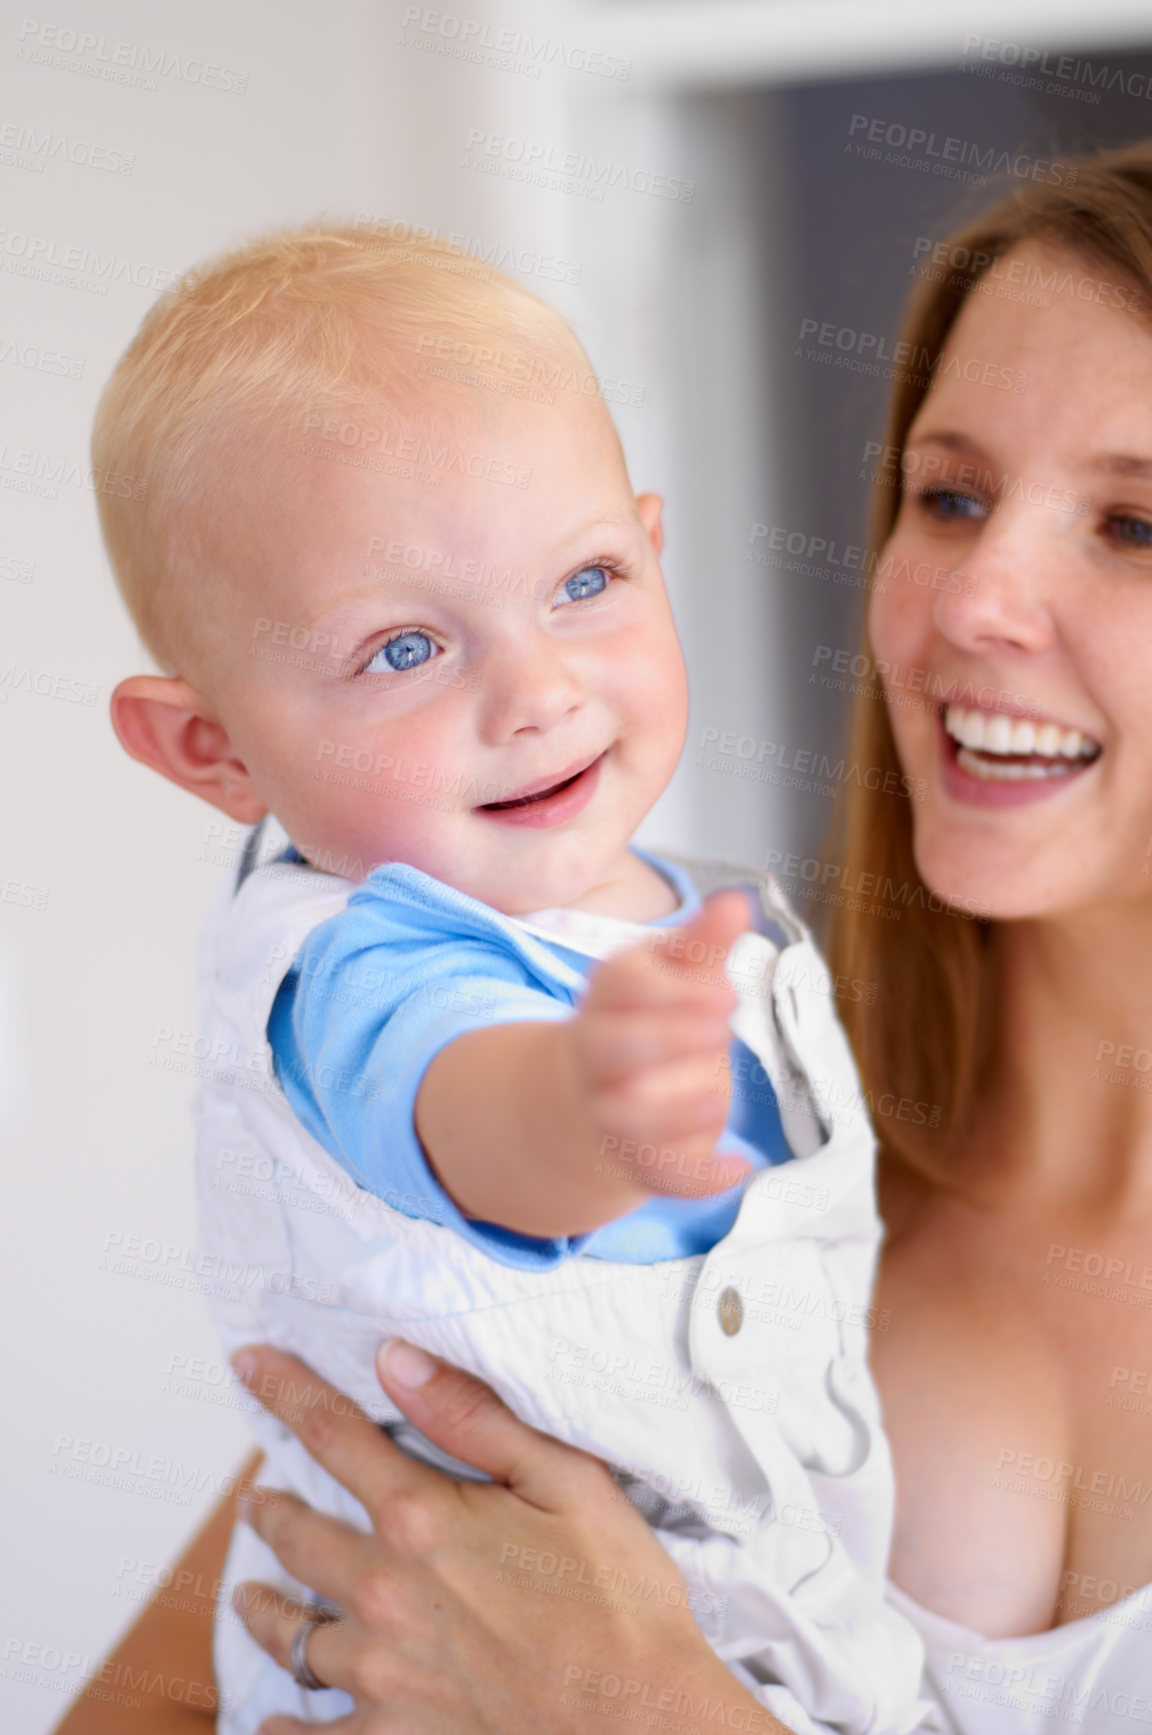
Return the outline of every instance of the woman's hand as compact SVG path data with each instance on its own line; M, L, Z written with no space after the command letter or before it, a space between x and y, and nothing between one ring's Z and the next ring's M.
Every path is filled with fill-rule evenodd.
M556 1735L602 1727L589 1717L643 1707L662 1725L688 1735L722 1707L740 1711L727 1726L767 1733L781 1728L736 1682L707 1646L687 1606L685 1584L663 1548L599 1461L523 1425L483 1384L394 1339L377 1359L384 1390L427 1438L493 1477L492 1483L460 1482L405 1457L365 1415L297 1360L266 1347L244 1349L234 1360L250 1391L295 1432L309 1452L364 1505L374 1528L367 1536L282 1494L262 1503L258 1490L244 1515L290 1572L345 1612L341 1620L314 1628L307 1645L308 1664L319 1679L352 1695L357 1710L329 1727L358 1735ZM286 1669L301 1609L264 1586L247 1585L238 1592L238 1610L255 1639ZM260 1735L299 1735L315 1725L275 1716Z

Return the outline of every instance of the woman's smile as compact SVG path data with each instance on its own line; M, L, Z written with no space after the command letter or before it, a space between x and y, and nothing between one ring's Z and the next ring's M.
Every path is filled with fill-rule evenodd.
M1041 717L1014 717L1002 711L951 704L938 711L943 789L949 798L979 806L1002 807L1028 804L1059 793L1090 770L1103 754L1099 743L1078 728Z

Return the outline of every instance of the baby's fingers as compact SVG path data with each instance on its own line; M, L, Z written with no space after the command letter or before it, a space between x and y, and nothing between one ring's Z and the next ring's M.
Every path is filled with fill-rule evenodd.
M727 1008L683 1007L678 1003L665 1008L605 1010L583 1020L580 1026L581 1051L588 1078L598 1084L608 1083L644 1069L694 1057L705 1057L719 1076L724 1071L730 1040Z
M724 1131L728 1106L728 1078L711 1061L689 1059L654 1068L607 1086L597 1093L596 1114L605 1131L600 1144L602 1159L616 1167L628 1167L636 1182L649 1191L689 1197L704 1196L729 1189L745 1178L751 1167L741 1158L717 1152L716 1146Z

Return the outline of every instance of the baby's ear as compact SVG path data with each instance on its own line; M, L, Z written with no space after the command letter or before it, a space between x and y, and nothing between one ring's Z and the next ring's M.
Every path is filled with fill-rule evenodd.
M268 811L243 763L236 755L226 731L212 716L205 700L182 678L137 675L119 683L111 697L111 719L117 738L130 756L244 824L256 823Z
M663 501L661 496L654 493L645 493L637 496L636 502L640 515L658 558L662 553L664 542L664 534L662 520Z

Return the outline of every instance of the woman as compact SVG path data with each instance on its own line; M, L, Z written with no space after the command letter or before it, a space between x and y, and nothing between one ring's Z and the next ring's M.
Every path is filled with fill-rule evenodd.
M936 1696L957 1730L1024 1731L1075 1720L1101 1732L1151 1718L1143 1635L1151 1625L1152 1494L1148 1391L1152 1358L1152 1120L1152 986L1152 415L1152 145L1085 160L1060 188L1027 184L945 245L944 264L919 286L904 335L918 370L898 381L876 485L875 570L865 651L885 689L865 683L858 699L853 762L896 776L861 777L836 858L841 885L868 890L835 908L828 952L836 974L882 985L877 1005L843 1004L882 1144L888 1240L880 1269L874 1354L900 1489L891 1595L925 1635ZM254 1589L242 1618L285 1665L294 1639L318 1678L355 1694L348 1730L567 1731L606 1711L683 1729L776 1727L713 1658L682 1609L646 1607L640 1615L537 1595L499 1576L501 1560L609 1558L652 1575L670 1564L600 1466L523 1428L471 1382L444 1368L417 1386L412 1350L392 1350L386 1389L423 1431L506 1486L461 1485L409 1464L366 1422L333 1409L317 1382L294 1370L307 1399L288 1407L292 1368L272 1351L254 1353L253 1385L361 1499L378 1527L368 1539L284 1502L255 1506L250 1518L291 1570L350 1612L344 1622L301 1632L301 1611ZM167 1697L138 1728L194 1730L205 1720ZM102 1729L95 1700L66 1721L67 1735ZM891 797L903 773L923 799ZM199 1623L200 1670L206 1670L207 1622ZM107 1728L133 1728L121 1709Z

